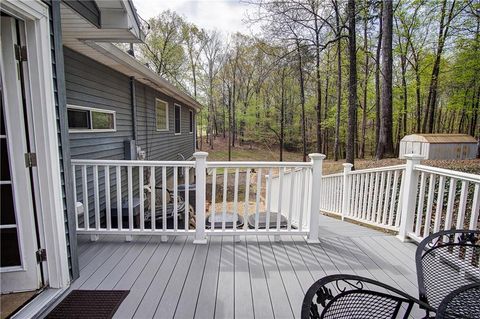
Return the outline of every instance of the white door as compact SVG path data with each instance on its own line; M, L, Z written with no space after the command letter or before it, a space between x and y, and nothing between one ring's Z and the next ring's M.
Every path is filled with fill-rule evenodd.
M28 86L25 85L23 68L27 62L21 62L21 39L24 38L22 22L9 16L1 16L0 58L1 78L1 131L0 135L1 149L1 176L0 180L1 206L1 223L0 227L1 243L0 273L1 279L1 293L37 290L42 284L42 280L40 268L36 255L38 248L37 232L35 222L35 214L32 194L31 169L26 166L26 155L29 151L27 125L25 110L25 94L28 94Z

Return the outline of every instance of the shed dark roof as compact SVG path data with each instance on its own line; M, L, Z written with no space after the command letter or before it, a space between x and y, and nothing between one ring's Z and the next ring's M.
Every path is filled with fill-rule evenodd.
M426 142L432 144L438 144L459 143L477 143L477 140L473 137L469 135L465 134L410 134L412 135L407 135L400 141L411 142Z

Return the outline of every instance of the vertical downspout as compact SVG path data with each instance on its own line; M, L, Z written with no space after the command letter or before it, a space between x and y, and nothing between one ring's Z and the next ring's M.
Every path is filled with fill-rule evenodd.
M133 140L137 140L137 121L136 108L137 110L136 101L135 81L135 77L131 76L130 78L131 98L132 119Z

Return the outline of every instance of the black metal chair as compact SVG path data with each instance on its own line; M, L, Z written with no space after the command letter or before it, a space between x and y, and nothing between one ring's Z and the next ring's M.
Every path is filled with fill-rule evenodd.
M324 277L313 284L307 292L303 300L301 316L302 319L313 318L351 318L360 319L375 318L379 319L388 318L408 318L415 304L433 311L436 311L428 305L405 293L397 289L377 281L368 278L352 275L339 274Z
M479 266L480 246L480 231L476 230L450 230L436 233L429 236L422 241L417 248L416 253L416 263L419 293L419 299L434 308L438 308L445 297L454 290L466 285L480 282L480 270Z
M455 290L446 296L442 301L437 311L436 319L452 319L461 318L476 319L480 318L480 282L478 282L473 284L467 285Z

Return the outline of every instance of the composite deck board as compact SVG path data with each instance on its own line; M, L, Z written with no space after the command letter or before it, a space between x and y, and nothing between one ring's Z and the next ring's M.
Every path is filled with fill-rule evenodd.
M215 305L218 282L218 274L220 265L221 245L222 238L215 236L209 240L209 246L208 255L203 274L202 281L197 301L195 312L195 318L213 318L215 313Z
M215 318L234 318L235 308L235 298L234 294L235 288L234 247L234 240L232 236L225 236L222 238L221 257L218 279L215 308Z
M234 243L234 284L235 314L234 318L254 318L254 312L252 298L252 290L251 285L249 264L247 248L245 238L241 238L240 240Z
M184 236L172 237L166 242L162 242L160 236L137 236L130 242L125 242L125 236L103 236L96 242L90 242L89 236L79 236L79 260L81 271L80 276L69 289L126 289L131 291L115 314L115 318L237 318L299 318L304 294L312 283L326 275L346 273L369 277L402 290L414 296L418 296L414 257L416 245L411 243L402 243L392 235L329 217L320 216L319 244L307 244L303 236L281 235L281 241L275 241L274 236L259 236L241 237L238 242L231 236L215 236L208 238L208 245L193 245L193 238ZM422 313L416 308L415 313Z
M192 262L196 247L193 243L193 239L189 238L186 243L174 268L170 278L155 312L154 318L173 318L174 316L178 301L182 292Z
M196 245L195 251L181 294L176 307L174 318L181 319L186 319L194 317L197 301L199 294L206 263L209 245Z
M273 314L272 301L269 290L260 252L260 248L256 237L248 237L246 238L248 254L248 264L250 272L250 280L253 303L254 318L263 318L267 319L274 318Z
M158 267L154 276L134 314L134 318L153 318L157 309L159 303L164 294L166 288L170 280L174 270L177 265L188 238L183 236L177 236L174 240L169 250L160 267Z
M258 236L260 252L264 269L266 275L268 288L270 293L274 315L275 318L293 318L293 312L288 298L283 280L270 243L268 236Z

